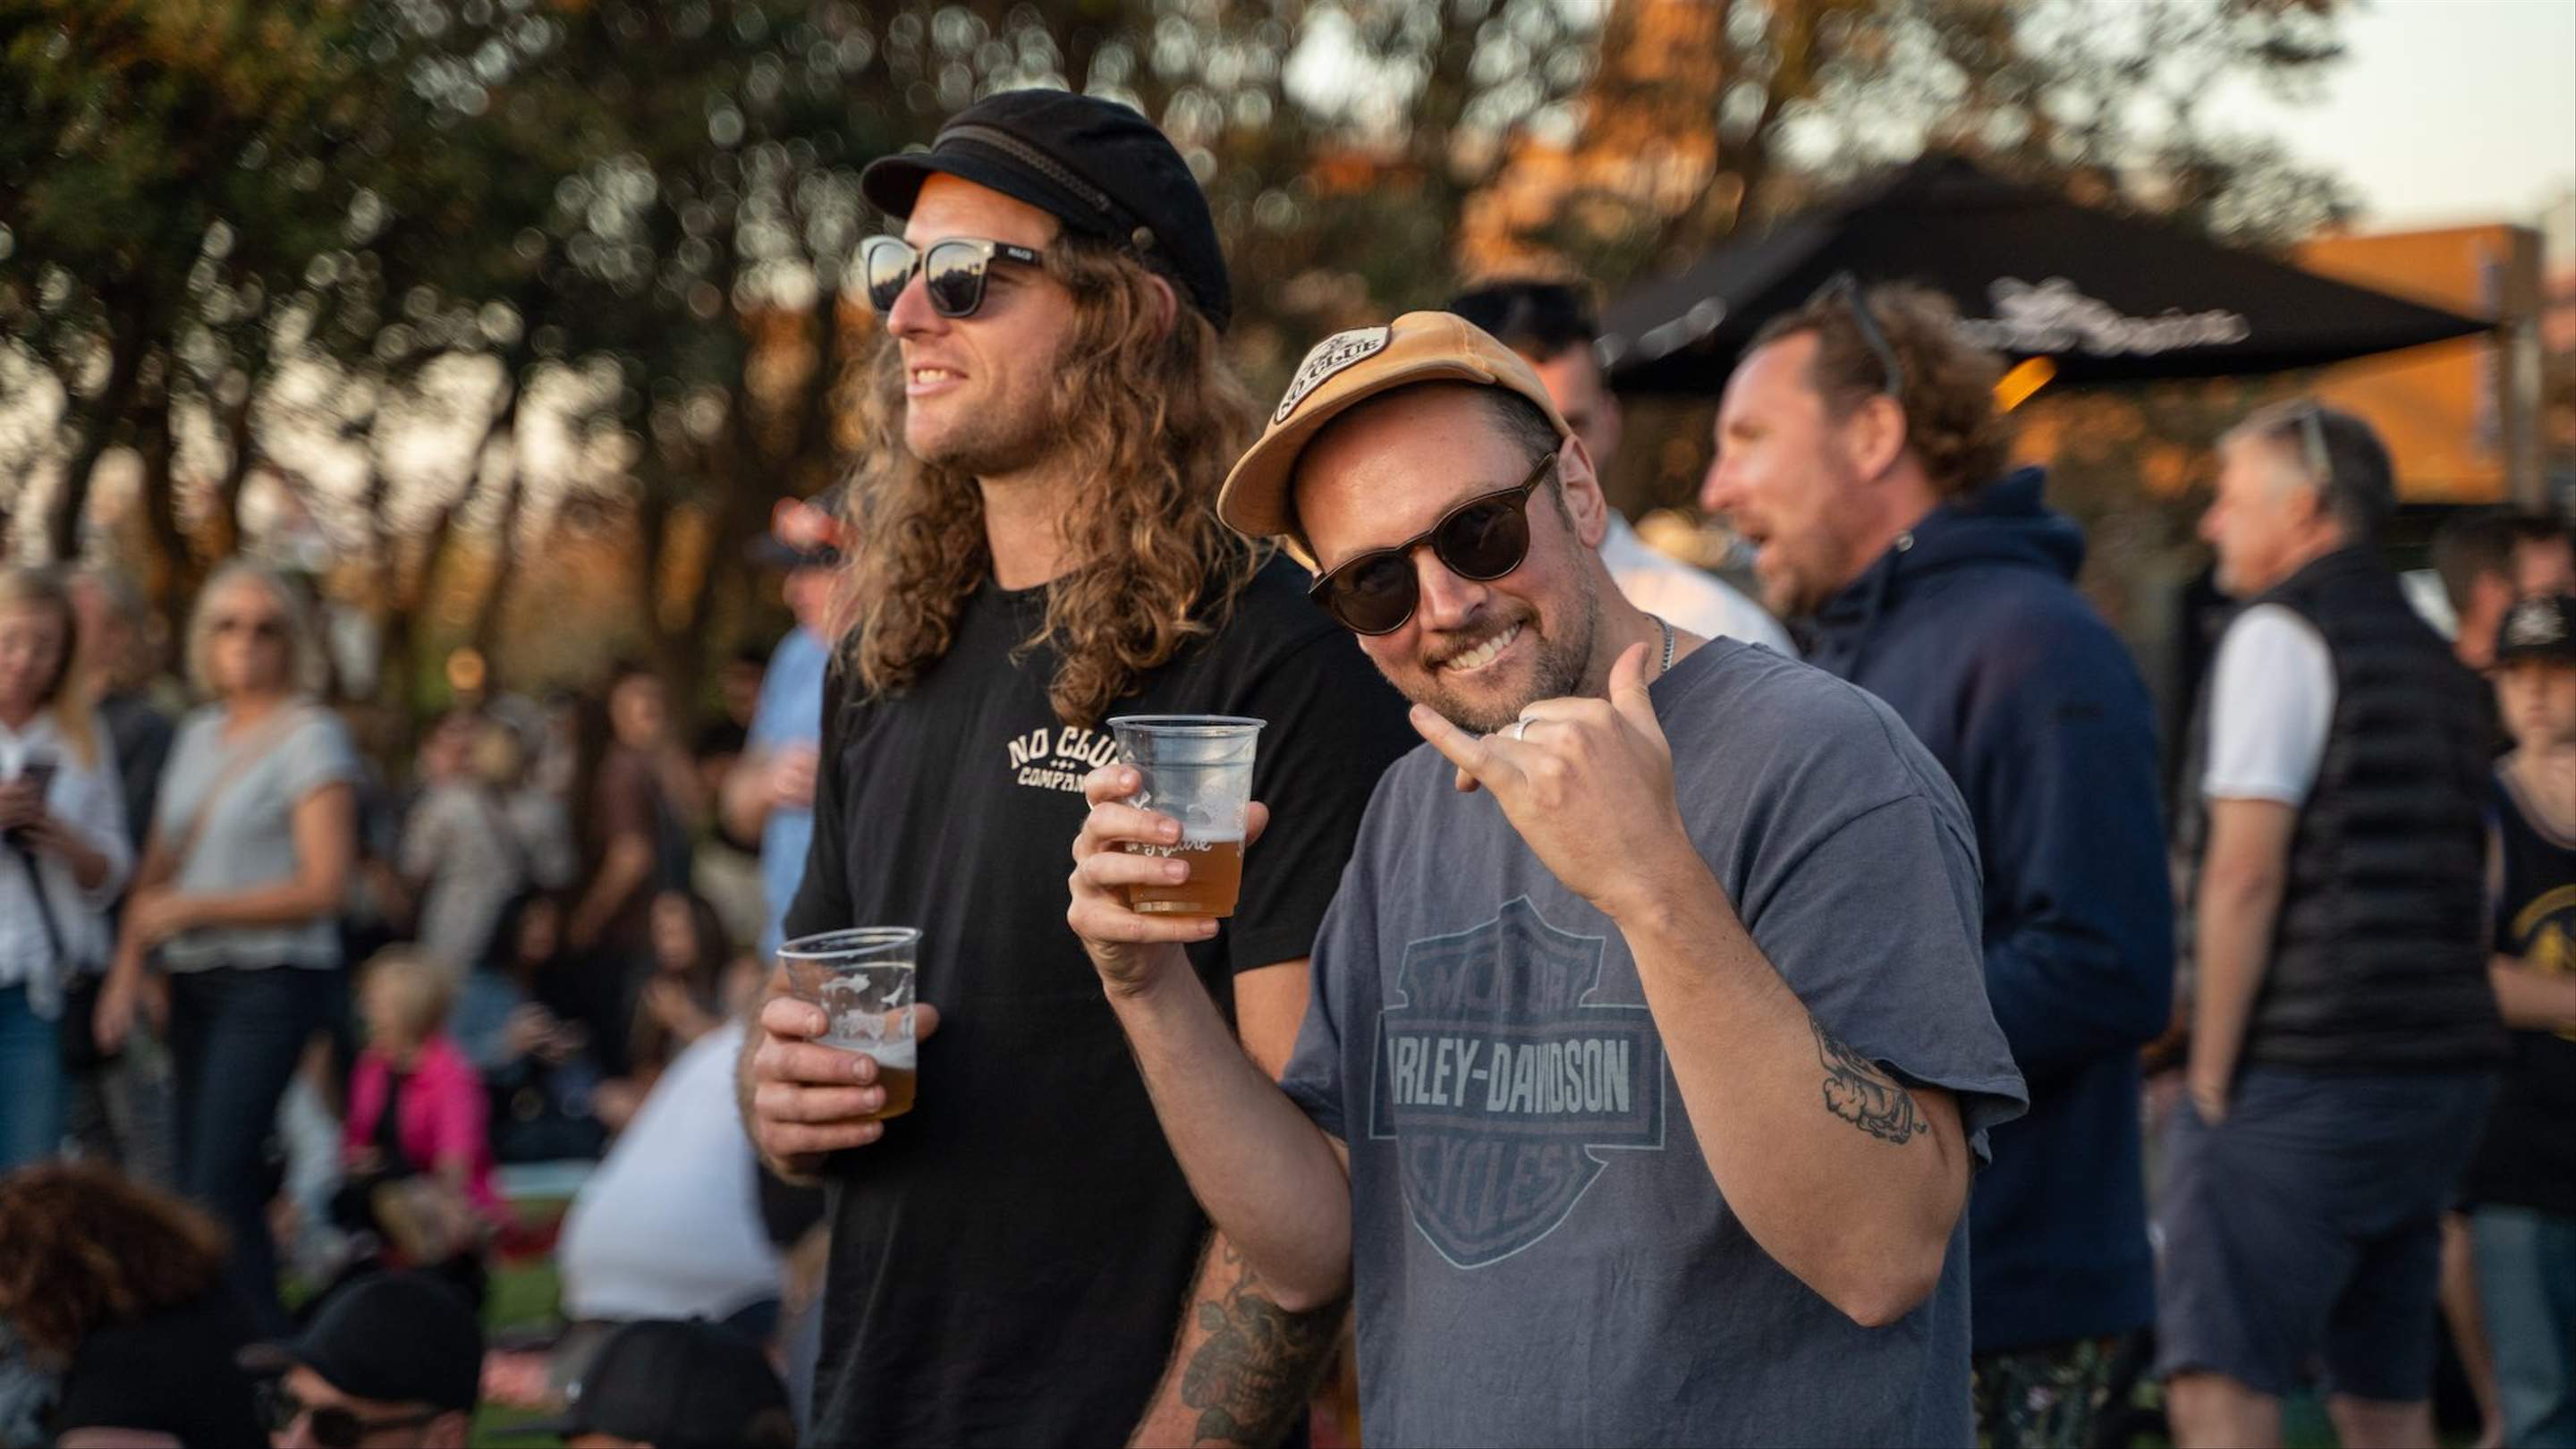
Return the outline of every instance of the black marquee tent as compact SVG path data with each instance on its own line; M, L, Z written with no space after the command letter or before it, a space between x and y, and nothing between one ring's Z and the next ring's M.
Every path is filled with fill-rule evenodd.
M1935 155L1708 254L1678 274L1638 286L1606 311L1601 351L1612 381L1621 392L1713 395L1721 390L1737 355L1765 319L1800 303L1835 274L1929 285L1952 297L1973 336L2010 357L2049 357L2062 383L2255 374L2316 365L2484 332L2494 324L2317 275L2266 257L2216 244L2161 222L2114 214L2001 179L1958 157Z

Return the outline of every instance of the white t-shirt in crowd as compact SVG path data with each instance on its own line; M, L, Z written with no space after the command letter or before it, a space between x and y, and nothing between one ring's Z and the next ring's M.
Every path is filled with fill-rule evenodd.
M746 1031L739 1018L701 1036L674 1060L572 1204L557 1248L565 1310L573 1320L724 1318L780 1291L780 1264L760 1217L755 1153L735 1102L733 1068Z
M1623 595L1635 606L1664 619L1677 628L1707 638L1727 637L1765 646L1786 657L1796 659L1799 653L1783 628L1759 604L1711 574L1664 555L1647 546L1623 517L1613 511L1599 552Z
M2283 605L2265 604L2247 610L2226 630L2212 668L2207 756L2200 789L2209 798L2270 800L2294 806L2303 805L2313 787L2327 742L2337 691L2331 656L2322 635L2298 613Z

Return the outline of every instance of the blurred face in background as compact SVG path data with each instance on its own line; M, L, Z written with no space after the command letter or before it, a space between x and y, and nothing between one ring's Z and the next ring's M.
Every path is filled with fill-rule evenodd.
M57 679L70 642L63 612L39 600L0 602L0 715L23 717L41 706Z
M650 923L651 939L657 966L661 971L687 971L698 964L699 944L694 907L690 897L677 891L666 891L656 897L651 908Z
M1561 416L1584 444L1597 476L1608 476L1622 441L1623 423L1617 400L1607 385L1591 344L1576 344L1547 361L1529 360Z
M1059 345L1076 320L1071 293L1039 268L996 258L989 266L981 306L968 318L944 318L931 307L922 277L912 278L885 319L904 365L906 447L925 462L980 478L1010 475L1039 463L1055 446L1052 394ZM1060 225L1054 217L1034 206L952 177L934 174L923 184L902 235L911 246L925 251L937 241L960 238L999 241L1043 251L1058 240Z
M68 587L79 622L80 638L87 642L85 666L110 688L130 688L140 682L141 645L131 621L119 610L107 592L93 579L76 576Z
M219 696L278 693L289 687L291 659L290 620L279 600L257 579L230 580L206 605L208 683Z
M1698 501L1757 550L1754 571L1769 609L1783 617L1809 615L1866 568L1875 555L1876 519L1849 426L1858 413L1837 419L1811 376L1819 340L1809 332L1778 339L1754 351L1737 367L1726 386L1715 428L1716 453Z
M619 682L609 695L608 708L612 728L619 743L635 749L653 749L662 742L667 725L666 697L661 681L648 675L633 675Z
M2539 751L2576 745L2576 665L2524 658L2498 666L2494 677L2499 706L2508 733L2522 749Z
M2303 550L2324 526L2320 514L2321 500L2283 444L2273 439L2242 435L2229 437L2219 446L2220 472L2213 502L2200 521L2199 535L2216 553L2215 583L2222 592L2237 599L2260 593L2289 575Z

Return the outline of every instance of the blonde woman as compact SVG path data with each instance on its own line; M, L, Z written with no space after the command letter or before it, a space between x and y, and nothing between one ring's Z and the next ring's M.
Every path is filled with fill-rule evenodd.
M76 681L84 677L74 664L77 631L72 603L61 582L49 572L0 568L0 1172L53 1154L63 1135L65 1089L60 1022L66 989L80 972L104 966L109 944L106 913L132 864L120 823L121 798L110 747Z
M176 740L96 1024L102 1048L120 1044L139 1009L166 1021L173 1068L179 1186L224 1221L235 1247L228 1272L265 1332L284 1330L262 1188L261 1147L306 1040L341 999L343 965L335 921L354 858L356 758L341 720L314 702L324 683L325 666L306 607L286 581L264 568L238 562L219 571L201 593L187 633L186 660L192 686L209 701L184 723Z

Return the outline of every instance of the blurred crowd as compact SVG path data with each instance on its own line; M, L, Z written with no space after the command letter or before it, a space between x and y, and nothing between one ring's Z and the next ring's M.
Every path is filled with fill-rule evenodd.
M659 677L622 663L591 691L472 699L425 723L412 750L384 710L335 700L305 583L256 564L219 569L192 602L179 642L183 679L160 673L136 590L115 574L10 569L0 579L0 1173L0 1443L31 1443L84 1426L168 1427L184 1442L241 1442L228 1391L263 1377L232 1365L233 1350L319 1333L359 1368L299 1387L291 1374L265 1404L279 1431L374 1425L366 1442L456 1442L439 1421L369 1406L470 1411L481 1382L481 1315L494 1262L557 1258L572 1329L553 1362L558 1392L588 1370L617 1323L704 1320L761 1354L776 1338L811 1203L763 1209L753 1154L734 1106L729 1072L772 908L761 881L762 840L791 834L812 788L811 720L823 653L801 622L771 671L766 650L726 661L703 727L683 739ZM764 540L804 621L815 621L829 552ZM441 1365L406 1368L424 1283L458 1307ZM560 1225L513 1216L504 1189L526 1198L576 1197ZM709 1431L697 1442L742 1443L750 1420ZM168 1353L193 1368L154 1396ZM803 688L807 702L763 711L763 698ZM689 1352L685 1333L651 1353Z
M2429 1445L2441 1314L2495 1445L2576 1441L2576 559L2563 521L2505 511L2460 514L2434 544L2450 637L2421 617L2381 552L2397 479L2368 422L2309 401L2262 408L2226 433L2203 531L2227 611L2184 735L2169 742L2129 650L2074 586L2087 541L2012 457L1999 368L1937 294L1839 279L1759 331L1725 390L1701 502L1759 551L1732 584L1650 554L1600 490L1621 431L1580 287L1515 279L1319 344L1247 453L1250 407L1215 351L1231 287L1190 169L1158 131L1106 101L1018 91L869 175L910 236L868 242L866 288L889 326L864 502L783 501L761 546L797 623L773 651L730 660L694 738L653 672L621 664L587 693L462 703L401 750L399 720L335 698L306 589L252 562L224 566L193 599L166 679L131 586L108 573L0 572L0 1443L462 1444L502 1354L481 1327L499 1264L551 1253L563 1290L540 1389L570 1443L1281 1441L1340 1343L1374 1432L1404 1441L2124 1442L2149 1376L2176 1443L2279 1443L2285 1400L2316 1385L2346 1445ZM1186 876L1097 725L1113 708L1264 719L1258 846L1225 922L1142 911L1128 889ZM787 933L917 924L926 1086L891 1127L877 1066L763 970ZM1458 1016L1416 1057L1383 1044L1444 987ZM558 1224L515 1205L569 1196Z

